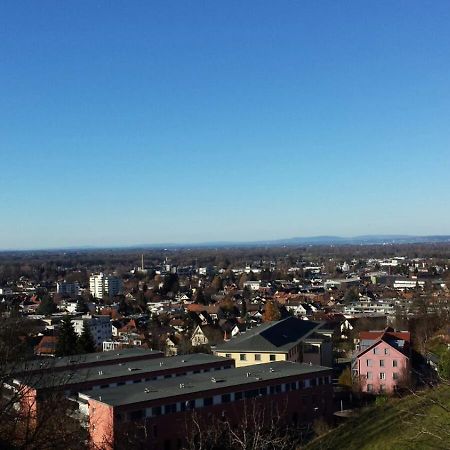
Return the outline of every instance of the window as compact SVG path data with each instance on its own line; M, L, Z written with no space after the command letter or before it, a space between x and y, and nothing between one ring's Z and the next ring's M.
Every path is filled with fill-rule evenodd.
M380 387L380 393L386 392L385 391L385 385L381 384Z
M396 380L399 378L398 375L397 371L396 373L395 371L393 374L393 379Z
M276 355L272 354L270 356L270 361L276 361Z
M156 406L158 407L153 407L152 410L152 415L154 416L158 416L162 414L162 410L161 406Z
M395 359L392 361L393 367L397 367L398 365L398 361Z
M231 354L227 353L225 355L226 358L231 358Z
M222 402L222 403L226 403L230 402L231 398L230 394L223 394L221 398Z
M367 359L366 362L367 367L371 367L372 365L372 361L371 359Z
M259 354L255 354L254 357L255 361L261 361L261 355Z
M373 385L371 384L367 384L367 392L373 392Z
M138 420L142 419L144 415L143 410L139 410L137 411L132 411L130 414L130 419L131 421Z
M203 403L204 406L209 406L213 404L213 400L212 397L207 397L209 398L204 398Z
M252 398L257 397L259 393L258 389L253 390L245 391L245 398Z
M174 413L176 412L176 404L171 404L169 405L165 405L164 409L165 413L165 414Z
M379 376L380 380L385 380L386 378L385 374L384 372L380 372Z
M247 357L246 359L246 354L240 354L240 361L246 361Z
M237 401L242 399L243 398L243 394L242 392L239 392L235 393L235 400Z
M373 354L379 354L379 350L376 346L373 350Z
M389 349L387 348L384 349L384 354L387 355L389 355Z
M381 360L379 361L380 367L384 367L384 360Z
M366 376L367 380L372 380L372 372L367 372Z

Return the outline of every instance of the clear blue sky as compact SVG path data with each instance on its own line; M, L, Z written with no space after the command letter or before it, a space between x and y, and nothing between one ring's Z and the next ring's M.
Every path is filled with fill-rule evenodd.
M264 239L330 234L346 236L379 233L424 234L450 234L450 1L183 1L1 1L0 8L0 248L35 248L64 246Z

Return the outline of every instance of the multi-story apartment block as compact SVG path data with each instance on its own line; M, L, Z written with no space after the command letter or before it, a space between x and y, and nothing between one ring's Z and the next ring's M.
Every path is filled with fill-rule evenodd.
M78 282L69 282L64 281L60 282L57 282L57 293L62 295L77 296L79 295L80 290L80 286Z
M161 358L162 352L144 351L134 351L130 349L117 352L106 352L98 354L99 358L93 361L103 361L104 364L75 367L71 364L55 371L53 365L49 364L46 369L39 372L22 372L14 376L8 384L8 389L14 389L26 399L23 410L35 414L49 395L53 396L59 392L62 402L65 397L77 396L79 392L88 391L101 395L104 389L115 388L125 385L135 384L198 373L222 370L234 367L233 360L202 354L183 355L179 357ZM71 358L82 358L87 355L76 355ZM116 356L115 364L111 358L112 354ZM92 359L92 353L88 359Z
M138 444L150 450L182 448L192 438L196 430L192 420L194 415L199 426L205 430L227 420L232 428L242 423L245 415L250 416L248 426L262 427L276 418L281 426L309 422L332 413L332 400L331 369L312 365L285 361L224 370L218 372L172 377L137 384L133 383L79 394L80 411L86 415L92 442L96 448L113 449L121 439L121 433L135 432Z
M102 272L98 274L92 274L90 277L90 292L93 297L98 298L102 298L106 293L111 297L120 293L122 288L122 284L121 280L117 277L103 274Z
M109 316L97 315L92 315L88 314L83 316L80 318L76 318L71 321L74 326L75 332L81 336L84 326L88 327L93 338L96 346L102 345L103 341L110 340L112 336L112 329L111 320Z

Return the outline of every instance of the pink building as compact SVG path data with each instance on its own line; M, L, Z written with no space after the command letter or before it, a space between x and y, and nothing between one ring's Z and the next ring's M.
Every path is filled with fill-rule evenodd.
M370 393L392 393L400 386L408 382L410 378L410 333L406 331L394 331L391 327L384 330L378 331L361 332L357 344L357 352L352 364L352 373L353 377L359 379L362 391Z

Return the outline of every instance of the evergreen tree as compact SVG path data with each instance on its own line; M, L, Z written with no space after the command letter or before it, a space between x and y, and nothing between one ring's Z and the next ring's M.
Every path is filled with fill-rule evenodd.
M247 312L247 303L245 299L242 300L241 312L240 317L242 318L246 318Z
M206 299L203 291L202 288L199 287L196 291L195 296L195 301L200 304L207 305L207 299Z
M56 348L56 356L66 356L76 354L77 348L77 337L72 323L70 317L66 316L63 320L61 326L59 334L58 342Z
M88 305L87 304L85 300L81 297L79 297L77 301L76 310L76 312L81 313L88 313L89 311Z
M48 315L55 313L57 310L56 304L53 301L49 296L46 296L42 298L40 303L36 311L37 314Z
M86 353L90 353L95 352L96 348L95 347L95 343L92 335L89 328L85 323L83 326L82 334L79 337L77 341L77 353L83 354Z

